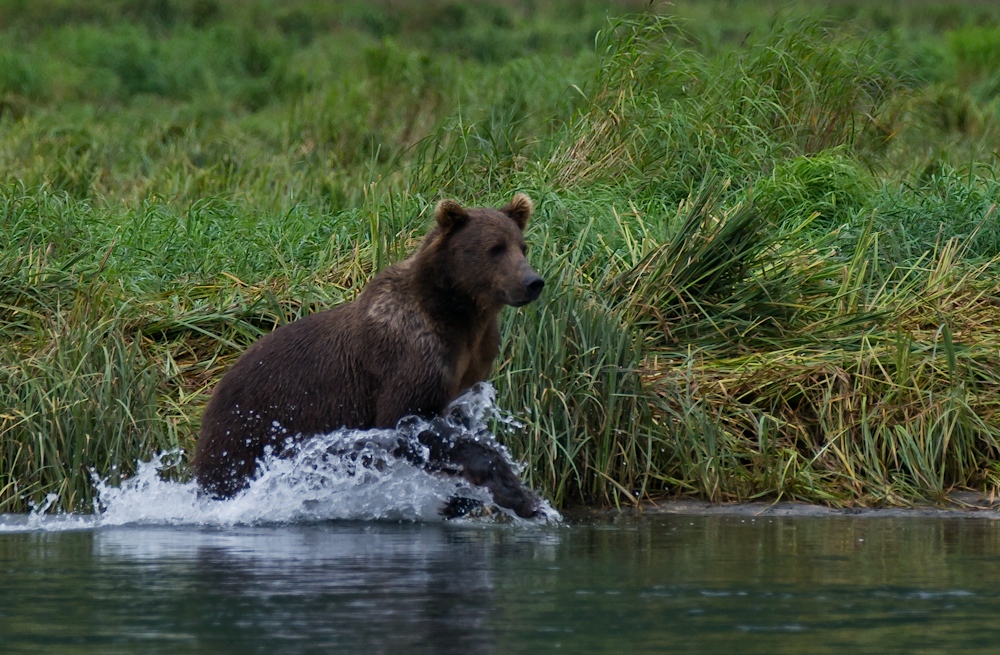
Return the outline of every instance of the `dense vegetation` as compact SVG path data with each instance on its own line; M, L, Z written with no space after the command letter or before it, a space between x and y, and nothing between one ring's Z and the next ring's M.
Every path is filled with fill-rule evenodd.
M93 494L90 471L117 479L154 451L192 447L211 385L247 344L272 327L353 297L373 272L404 256L424 233L437 199L453 196L469 204L500 204L520 189L536 199L530 258L549 282L542 303L505 315L505 351L494 376L502 405L527 425L503 438L527 465L528 481L556 502L629 503L666 494L695 494L715 500L773 497L869 504L936 500L957 487L994 491L1000 483L1000 220L996 212L1000 114L1000 10L985 2L779 3L707 1L664 5L531 0L428 3L199 0L14 0L0 4L0 511L20 510L54 490L64 509L87 509Z

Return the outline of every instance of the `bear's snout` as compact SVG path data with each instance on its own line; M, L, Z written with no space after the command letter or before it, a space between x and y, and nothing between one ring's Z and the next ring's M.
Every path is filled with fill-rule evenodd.
M528 302L534 301L539 297L541 292L545 285L544 280L534 272L525 278L524 283L528 298Z
M515 307L520 307L526 305L535 300L539 297L545 284L544 280L528 266L528 272L522 277L519 291L507 294L507 303Z

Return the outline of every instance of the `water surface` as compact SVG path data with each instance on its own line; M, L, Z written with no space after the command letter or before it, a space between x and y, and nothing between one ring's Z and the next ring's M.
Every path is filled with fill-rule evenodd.
M333 521L265 526L103 526L66 530L55 519L2 518L8 532L0 532L0 653L536 653L996 653L1000 607L1000 524L990 520L827 517L768 518L660 515L601 523L526 526L518 525Z

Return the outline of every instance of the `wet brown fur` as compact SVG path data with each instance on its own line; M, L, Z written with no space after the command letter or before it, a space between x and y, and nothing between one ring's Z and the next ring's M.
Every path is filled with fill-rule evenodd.
M228 497L246 485L268 445L279 455L286 439L327 433L339 428L391 428L406 415L436 416L463 391L487 377L500 346L497 316L503 305L519 306L536 298L543 282L526 262L523 233L532 212L531 200L520 193L504 208L464 208L454 201L441 201L435 211L436 223L413 256L379 273L354 301L282 326L259 340L240 357L217 386L204 413L193 465L198 483L214 494Z

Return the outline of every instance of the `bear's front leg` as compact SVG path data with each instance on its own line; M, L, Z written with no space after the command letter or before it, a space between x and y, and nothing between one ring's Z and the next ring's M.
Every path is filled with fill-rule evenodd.
M461 476L474 485L483 487L490 491L494 501L498 506L513 510L520 518L536 518L541 516L538 498L525 487L502 453L494 447L463 432L443 418L439 417L432 420L428 428L421 430L417 437L420 443L429 450L425 467L429 471Z

